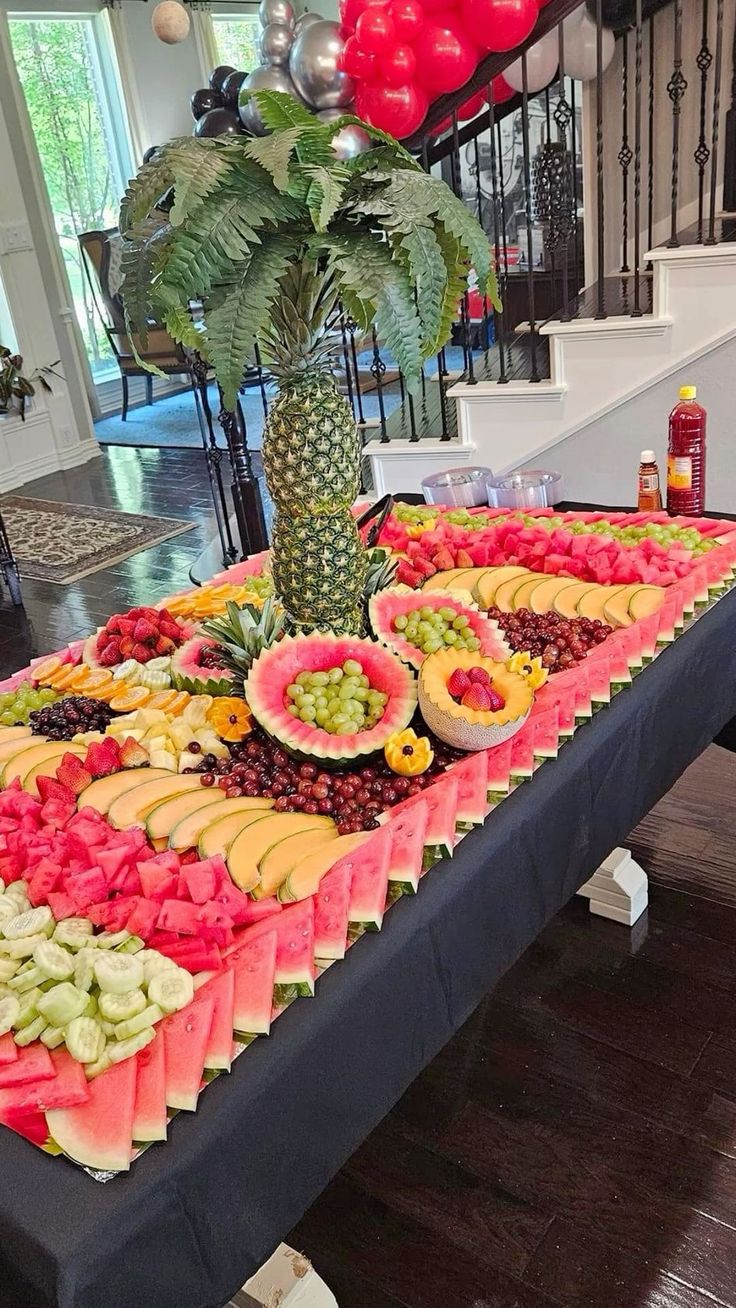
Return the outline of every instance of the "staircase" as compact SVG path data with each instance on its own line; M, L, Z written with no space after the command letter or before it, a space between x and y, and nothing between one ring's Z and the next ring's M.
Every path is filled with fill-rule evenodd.
M632 472L642 446L657 445L677 383L702 377L710 393L721 374L730 380L736 367L736 218L722 214L723 195L733 194L736 174L736 17L733 6L705 0L676 0L645 20L641 4L629 6L640 21L618 36L614 62L584 87L564 77L564 61L554 82L536 101L528 94L463 126L456 119L446 140L422 145L424 165L438 167L484 222L496 260L506 314L492 316L466 299L460 310L456 337L463 350L461 375L443 376L443 356L413 402L405 395L378 429L366 430L365 465L375 493L415 491L422 478L443 468L482 464L499 474L534 464L564 471L568 495L581 499L630 500ZM731 420L710 467L717 472L710 507L736 510L735 467L730 465ZM509 172L501 129L502 113L510 110L520 120L520 193L509 216ZM491 181L489 197L481 186L483 148ZM534 155L529 143L535 115L542 139ZM557 17L554 0L540 12L550 26ZM522 274L512 265L516 253L528 254ZM515 221L523 237L509 242L508 227ZM730 421L733 401L725 401L721 418ZM463 175L461 150L470 162L470 179ZM558 164L561 152L567 159L567 179ZM519 310L520 290L525 294L526 315ZM563 195L549 192L556 179Z

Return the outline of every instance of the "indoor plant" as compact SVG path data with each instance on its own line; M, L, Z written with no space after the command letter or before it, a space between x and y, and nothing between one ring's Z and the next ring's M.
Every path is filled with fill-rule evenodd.
M284 94L258 92L258 108L272 134L265 137L184 138L163 146L130 184L123 201L120 226L125 239L123 296L131 330L144 338L147 320L157 317L180 343L195 348L210 361L230 409L256 344L281 390L265 425L263 454L267 483L276 508L272 566L275 586L293 627L360 632L366 559L350 509L359 488L360 444L351 409L335 385L333 373L341 342L340 315L346 311L364 332L374 326L395 357L411 390L419 383L422 362L446 343L471 264L477 272L480 292L495 295L487 238L471 214L442 181L428 174L394 139L364 124L376 146L350 161L338 161L331 141L344 125L360 122L350 115L325 124ZM189 310L193 300L203 307L203 325L195 326ZM167 216L157 206L172 186L175 200Z

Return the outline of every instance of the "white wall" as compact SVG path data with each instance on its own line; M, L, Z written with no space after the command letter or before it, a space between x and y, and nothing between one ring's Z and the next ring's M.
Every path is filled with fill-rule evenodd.
M629 505L636 502L636 483L640 452L646 448L654 448L658 459L664 488L669 413L677 401L679 385L694 384L698 387L698 398L708 412L707 461L707 509L718 512L736 513L736 413L734 405L733 379L736 374L736 341L731 341L701 357L684 371L658 383L576 434L567 438L532 463L562 472L565 480L565 498L616 505Z
M151 27L152 4L126 3L115 14L115 23L119 23L129 55L125 70L131 83L143 149L162 143L176 136L191 134L193 122L189 108L189 100L193 92L204 84L203 69L193 29L184 42L170 47L156 38Z

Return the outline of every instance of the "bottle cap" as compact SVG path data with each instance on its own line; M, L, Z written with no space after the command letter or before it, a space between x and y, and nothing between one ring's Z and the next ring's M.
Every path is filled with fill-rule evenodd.
M656 461L656 454L654 450L648 449L641 452L640 460L642 464L655 463Z
M696 386L690 385L685 385L680 388L679 397L681 401L691 401L696 399L697 394L697 390Z

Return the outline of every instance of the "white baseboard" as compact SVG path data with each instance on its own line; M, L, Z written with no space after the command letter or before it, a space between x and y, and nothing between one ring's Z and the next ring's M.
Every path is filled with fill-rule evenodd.
M53 472L67 470L81 465L100 455L100 447L96 440L90 439L76 444L66 449L49 451L25 461L21 458L16 459L11 467L0 469L0 493L6 493Z

